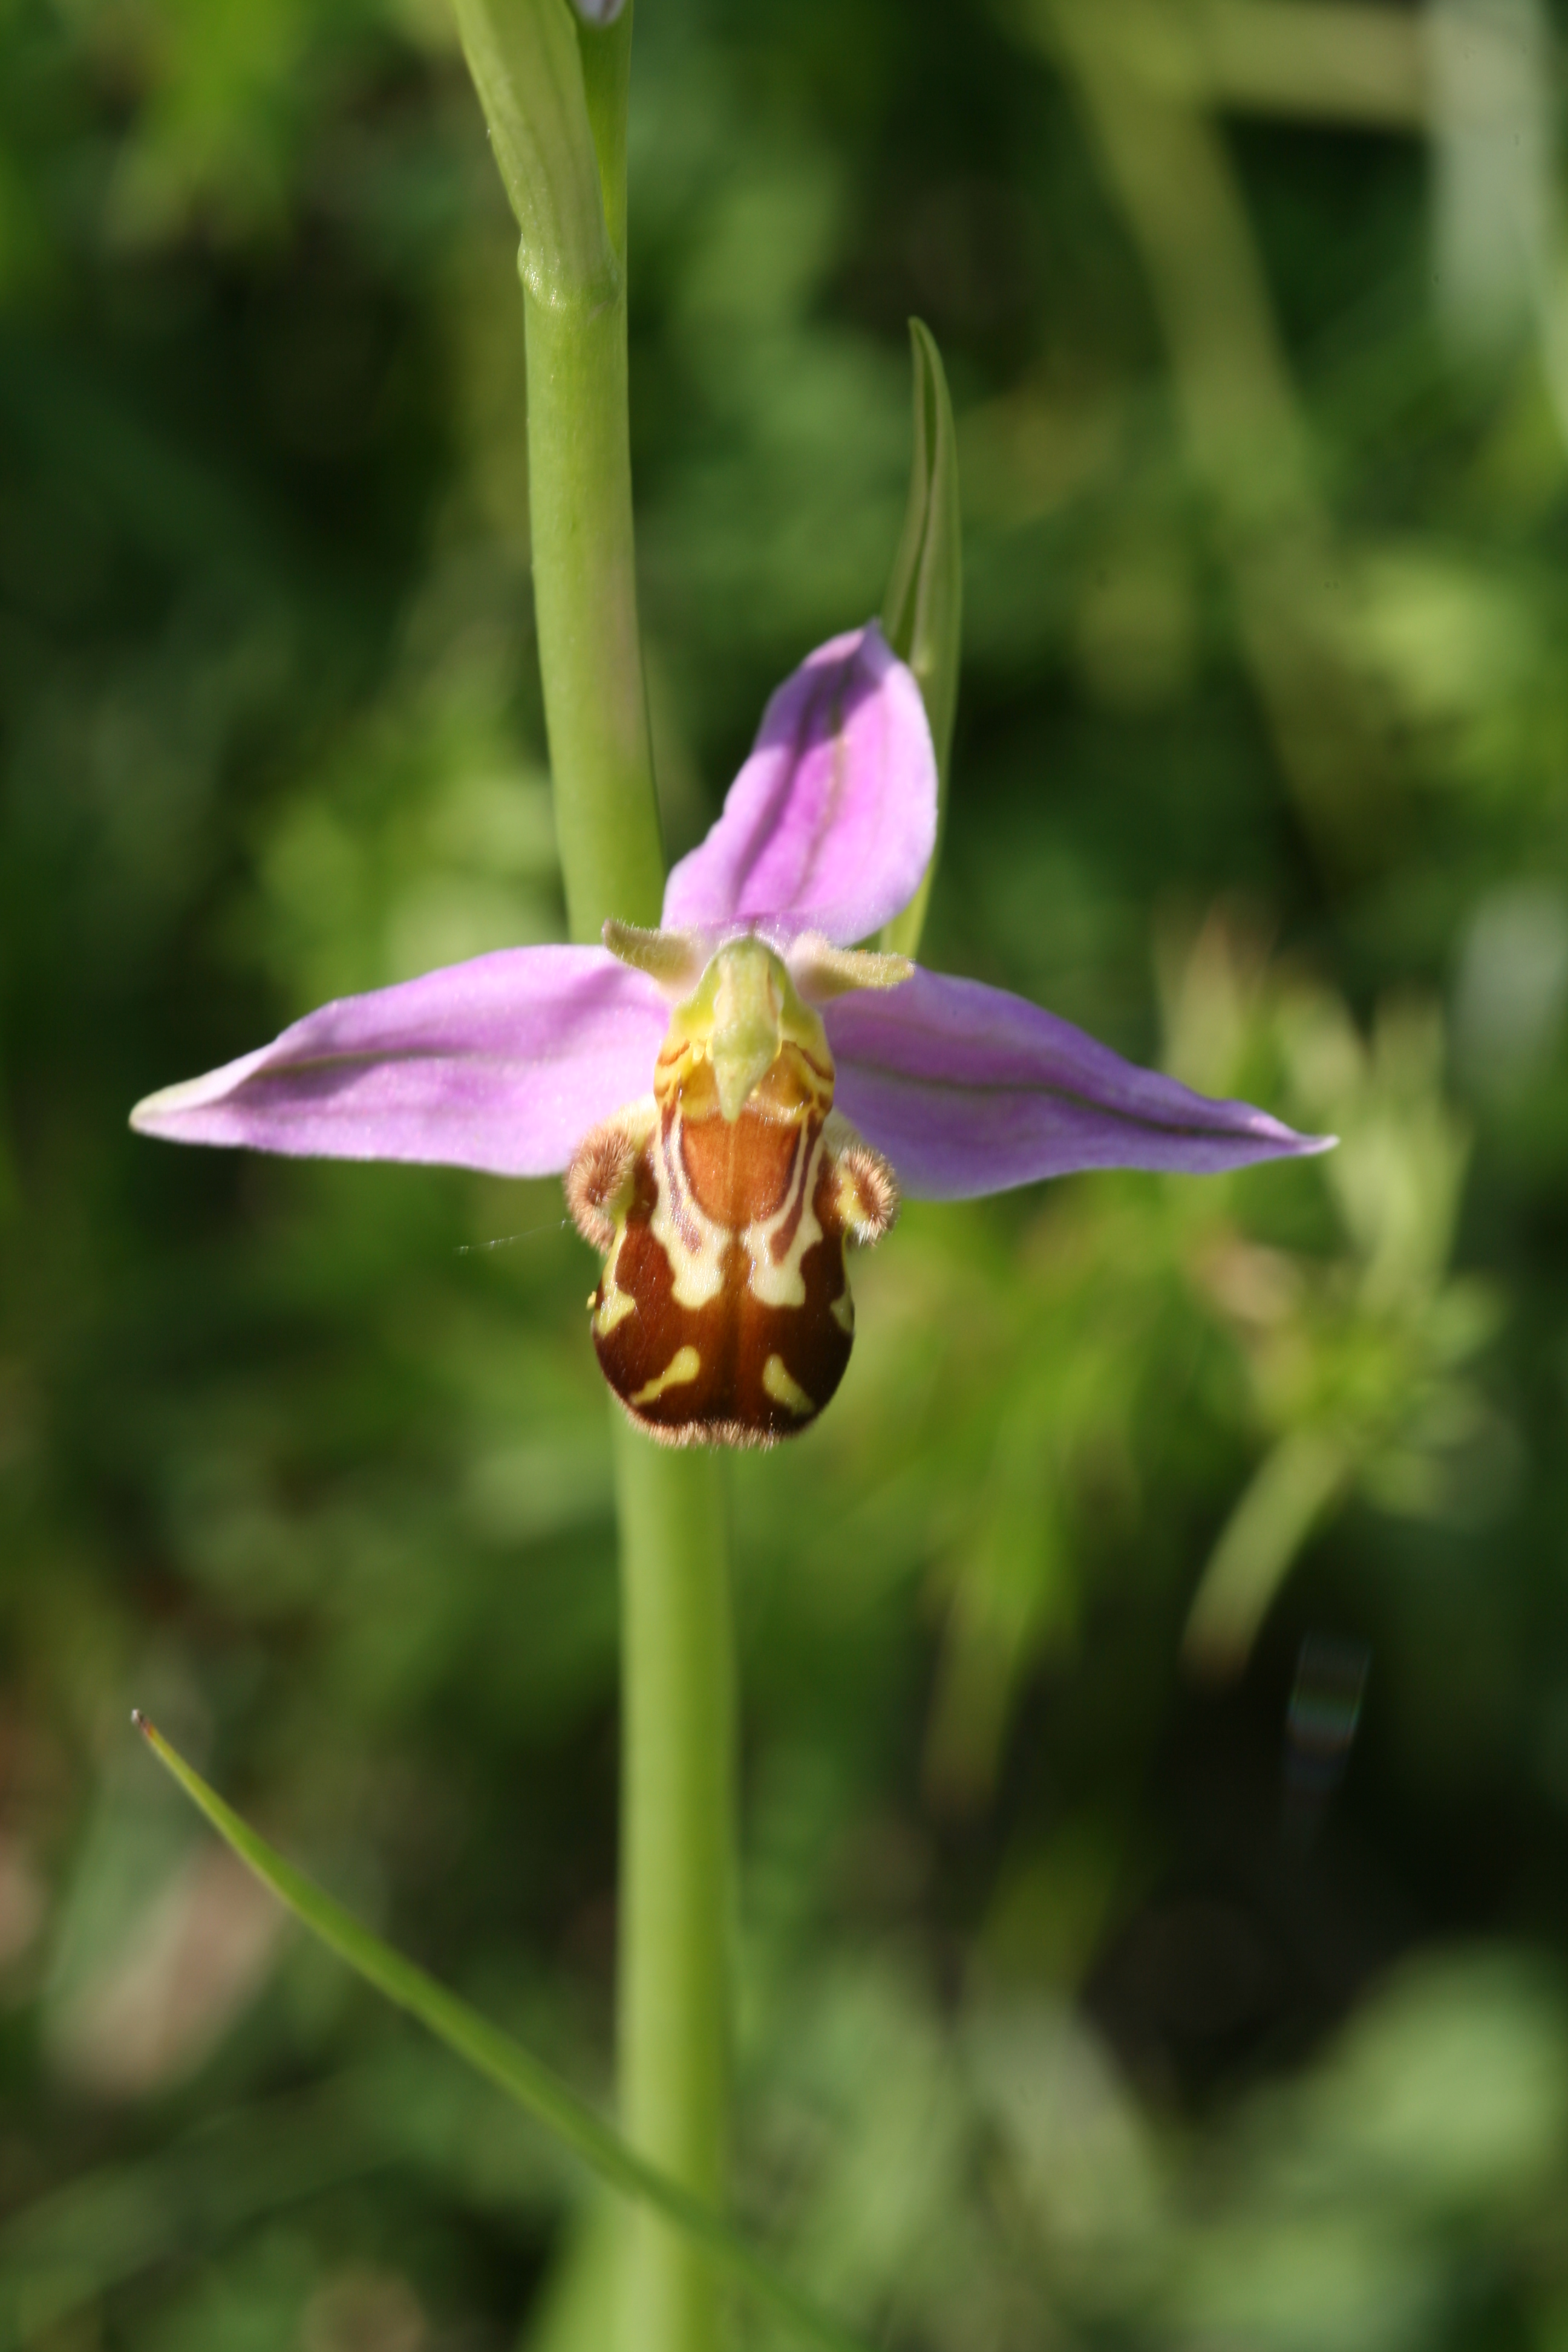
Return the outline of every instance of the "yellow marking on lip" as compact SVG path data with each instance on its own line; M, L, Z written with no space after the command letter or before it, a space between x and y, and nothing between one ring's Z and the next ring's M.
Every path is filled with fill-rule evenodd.
M607 1338L626 1318L637 1311L637 1303L633 1294L616 1286L608 1291L597 1312L595 1327L599 1336Z
M792 1376L776 1352L766 1358L762 1375L762 1387L772 1399L802 1418L815 1414L817 1409L815 1402Z
M701 1369L700 1354L695 1346L688 1344L678 1349L664 1371L647 1382L627 1400L633 1407L645 1406L656 1401L671 1388L688 1383L696 1379Z
M853 1336L855 1322L855 1314L852 1297L847 1286L830 1304L830 1312L834 1319L847 1334Z
M771 1218L749 1224L744 1236L749 1259L747 1281L751 1294L765 1306L788 1308L805 1306L806 1294L802 1262L808 1250L821 1242L824 1234L814 1206L824 1148L818 1134L784 1203ZM773 1236L783 1230L793 1214L797 1218L791 1242L782 1260L773 1258Z

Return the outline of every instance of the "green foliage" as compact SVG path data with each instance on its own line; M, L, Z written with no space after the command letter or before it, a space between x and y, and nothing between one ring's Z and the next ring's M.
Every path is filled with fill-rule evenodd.
M927 959L1016 986L1180 1076L1342 1133L1337 1155L1216 1183L1099 1177L964 1210L915 1209L858 1272L858 1351L820 1431L732 1476L744 1714L737 2142L747 2224L818 2297L898 2347L1556 2345L1568 2330L1563 2256L1568 1446L1568 701L1557 200L1533 111L1503 162L1537 173L1490 263L1453 230L1475 140L1403 46L1415 19L1331 11L1336 51L1258 0L1108 59L1092 10L996 11L930 0L644 0L632 74L629 276L642 603L665 832L673 855L709 821L772 686L811 644L879 608L907 493L910 313L928 320L951 379L964 507L964 673ZM448 20L421 0L12 3L0 90L0 2329L19 2344L148 2352L595 2342L605 2238L539 2137L240 1893L127 1730L134 1702L343 1904L594 2096L609 2080L616 1769L610 1443L581 1307L593 1276L552 1186L160 1151L123 1131L138 1096L247 1049L324 995L563 926L532 639L516 236ZM1304 1741L1306 1642L1364 1661L1359 1719Z
M815 2311L723 2218L640 2156L563 2081L469 2006L364 1928L353 1916L290 1865L235 1813L140 1713L136 1725L164 1768L246 1868L333 1955L394 2004L417 2021L475 2073L487 2079L616 2191L674 2221L708 2256L789 2320L795 2332L842 2352L856 2352L855 2339Z
M882 625L892 650L908 662L921 687L938 762L939 821L945 809L962 653L963 559L956 435L945 374L934 340L920 320L910 320L910 330L914 374L914 429L910 490L902 530L883 602ZM884 947L912 957L916 954L936 864L934 859L915 898L885 929Z
M542 304L602 303L612 295L618 273L611 247L575 24L567 0L518 0L500 9L483 0L458 0L456 15L497 164L520 231L519 271L530 293Z

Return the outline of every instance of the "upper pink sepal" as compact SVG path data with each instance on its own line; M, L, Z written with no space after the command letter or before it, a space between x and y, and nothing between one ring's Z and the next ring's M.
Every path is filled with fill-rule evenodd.
M292 1155L447 1163L517 1177L560 1172L588 1129L648 1091L668 1012L655 982L595 947L549 946L501 950L387 988L329 1003L291 1025L273 1043L215 1071L148 1097L131 1116L138 1130L188 1142L238 1146Z
M1303 1136L1248 1104L1205 1097L1166 1076L1135 1066L1065 1020L1010 993L968 980L918 970L906 984L885 992L846 993L825 1008L824 1019L837 1066L837 1106L865 1138L891 1160L910 1198L968 1198L1087 1169L1129 1168L1194 1173L1219 1172L1258 1160L1321 1151L1333 1139Z
M784 933L811 929L843 946L868 938L911 900L934 851L937 820L937 775L931 735L917 683L873 623L823 645L776 690L766 707L754 749L730 789L722 813L705 840L670 873L664 899L663 928L721 929L752 922Z

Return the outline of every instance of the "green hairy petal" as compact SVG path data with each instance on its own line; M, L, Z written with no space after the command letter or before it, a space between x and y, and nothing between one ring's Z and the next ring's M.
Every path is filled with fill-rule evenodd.
M643 928L611 919L603 927L604 943L610 953L627 966L644 972L658 985L680 998L690 993L701 977L710 958L710 943L701 932Z
M816 934L804 934L791 945L787 961L792 976L807 1001L820 1004L846 993L865 990L884 990L901 985L913 976L914 966L910 958L902 954L841 949Z

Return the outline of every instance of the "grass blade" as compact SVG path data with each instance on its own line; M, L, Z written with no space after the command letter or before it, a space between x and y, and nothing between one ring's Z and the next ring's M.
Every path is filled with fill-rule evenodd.
M363 1928L349 1913L270 1848L207 1784L138 1710L132 1719L159 1760L239 1858L316 1937L372 1986L421 2023L476 2071L492 2082L574 2151L597 2176L623 2195L644 2201L700 2244L716 2265L743 2284L758 2301L829 2352L868 2352L868 2347L804 2294L732 2226L642 2158L553 2073L459 1998Z

